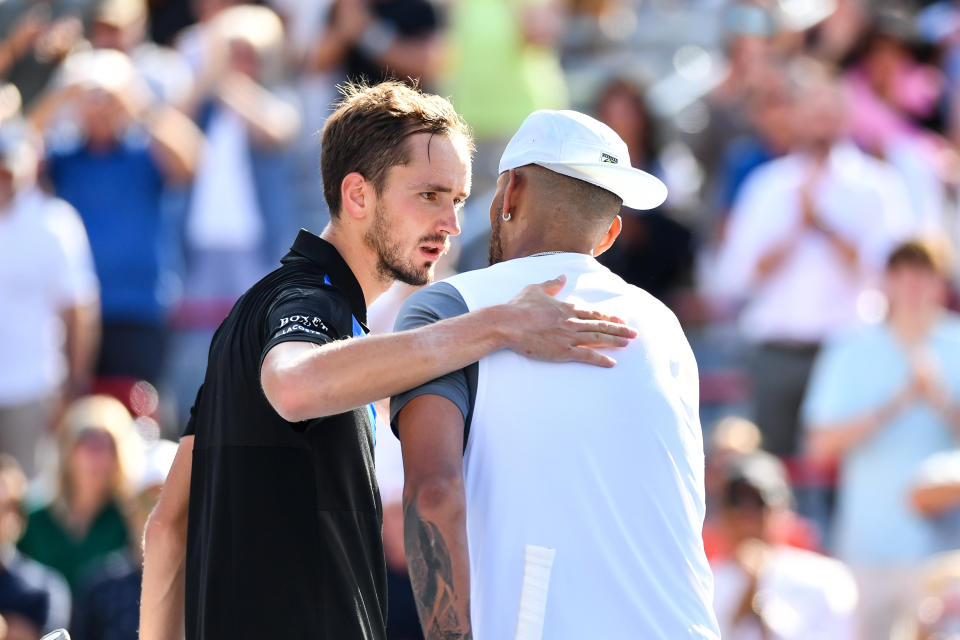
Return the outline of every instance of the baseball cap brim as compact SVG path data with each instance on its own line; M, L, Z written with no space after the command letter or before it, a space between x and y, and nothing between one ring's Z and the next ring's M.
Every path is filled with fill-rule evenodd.
M575 163L535 162L539 165L558 173L588 182L612 192L622 199L624 206L639 210L647 210L656 208L666 200L668 192L666 185L656 177L644 171L628 166L616 165L608 163Z

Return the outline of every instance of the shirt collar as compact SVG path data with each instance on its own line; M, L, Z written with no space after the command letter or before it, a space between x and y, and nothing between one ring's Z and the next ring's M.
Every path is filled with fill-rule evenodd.
M355 276L343 258L332 244L305 229L301 229L288 255L293 254L309 259L328 275L334 286L347 297L353 314L362 325L366 325L367 312L364 294L360 285Z

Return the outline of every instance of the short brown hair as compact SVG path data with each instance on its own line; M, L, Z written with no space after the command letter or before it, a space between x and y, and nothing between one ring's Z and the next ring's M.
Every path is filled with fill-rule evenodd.
M356 171L373 184L379 194L382 190L388 169L393 166L406 164L409 160L406 138L417 133L427 133L461 137L472 152L472 137L466 124L447 99L412 88L400 82L389 81L372 86L351 83L342 88L343 97L324 126L321 143L321 171L325 198L333 218L339 217L341 203L340 189L344 177Z
M899 266L908 265L928 268L943 277L949 277L950 261L949 249L944 242L934 239L916 238L903 242L895 247L888 258L886 266L887 270L891 270Z

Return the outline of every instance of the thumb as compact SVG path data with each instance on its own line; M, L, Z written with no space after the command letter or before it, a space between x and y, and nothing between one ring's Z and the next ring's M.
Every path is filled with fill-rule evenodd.
M541 283L539 286L544 293L553 296L557 294L564 287L566 280L566 276L562 274L551 280Z

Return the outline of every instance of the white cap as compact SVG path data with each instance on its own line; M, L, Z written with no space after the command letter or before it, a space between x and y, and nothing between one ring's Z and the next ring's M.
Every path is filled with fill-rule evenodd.
M499 173L533 163L559 173L594 184L619 196L627 207L644 210L655 208L663 203L667 195L667 188L661 181L652 175L632 167L626 143L608 126L590 116L571 110L538 110L528 116L506 147L500 161Z

